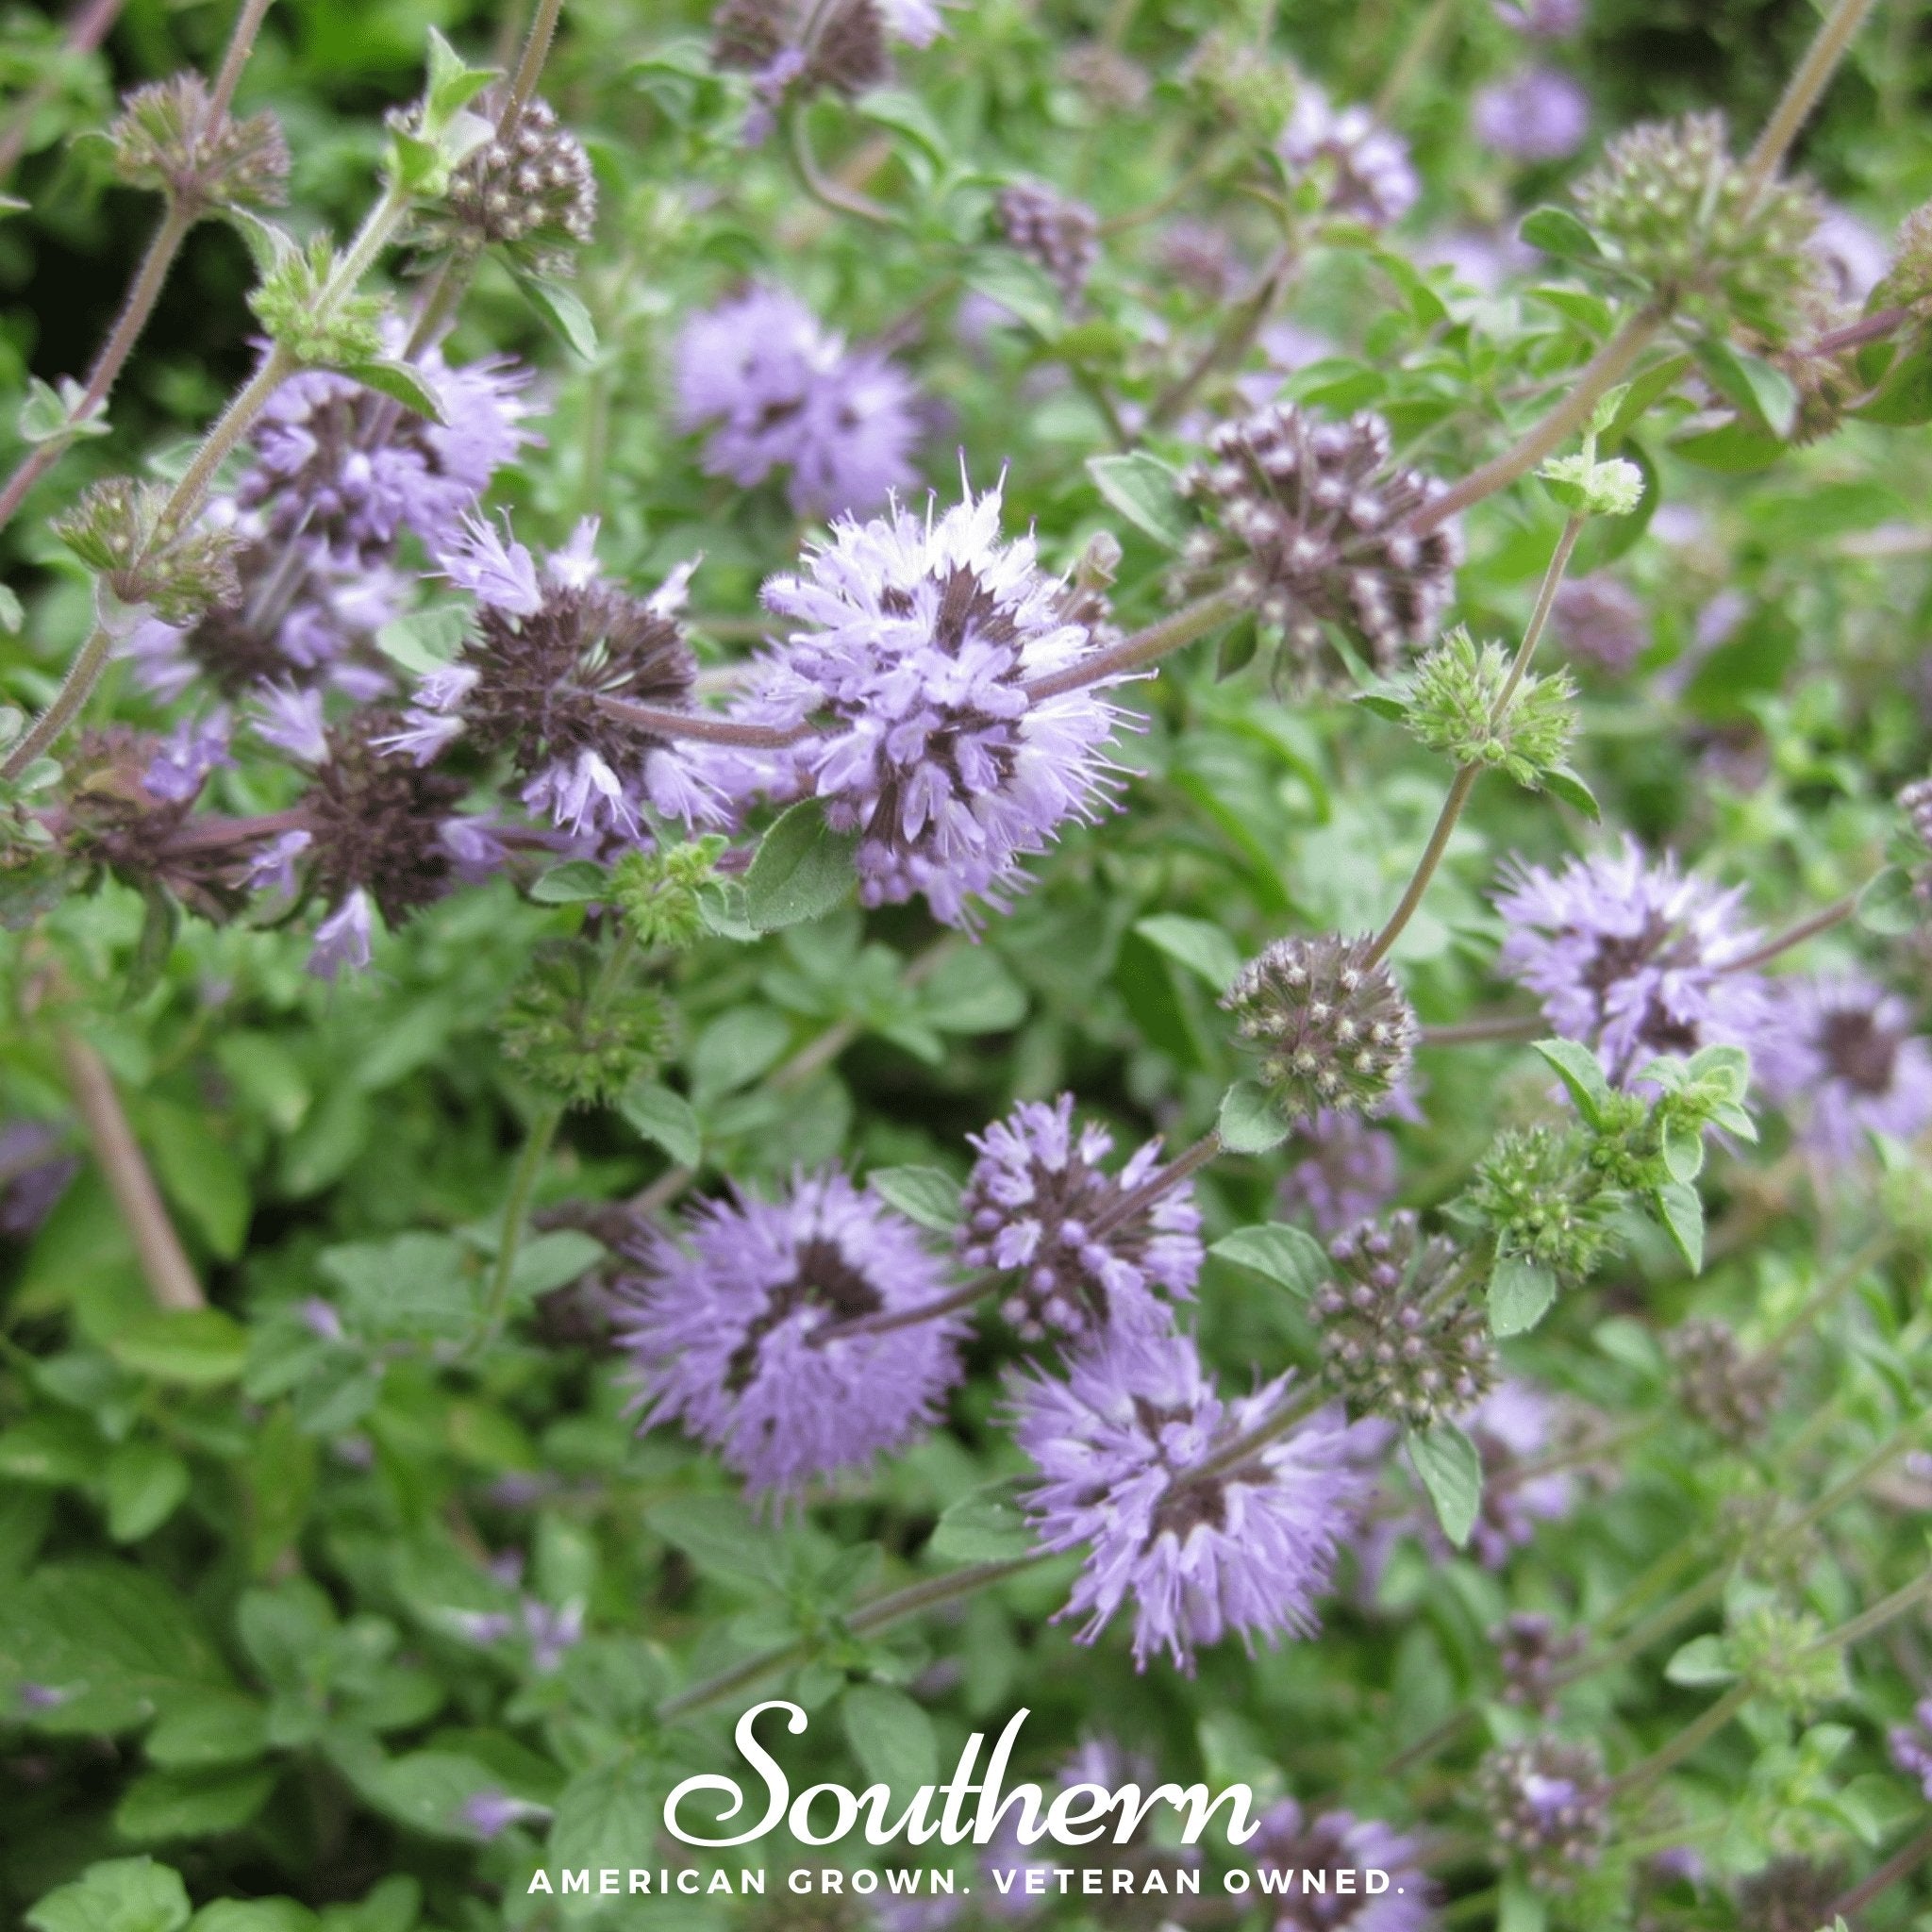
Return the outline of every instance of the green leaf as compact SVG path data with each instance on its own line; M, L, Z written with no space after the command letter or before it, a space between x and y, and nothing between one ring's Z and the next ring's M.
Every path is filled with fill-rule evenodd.
M95 1863L89 1866L81 1877L50 1892L25 1912L25 1924L37 1932L177 1932L190 1921L191 1904L179 1874L145 1856Z
M977 1034L1003 1032L1018 1026L1025 1018L1028 1005L1025 990L990 946L984 944L950 951L917 991L918 1016L925 1024L945 1032Z
M381 625L374 636L377 648L403 669L420 676L445 667L460 648L469 622L469 613L458 606L439 606L402 616Z
M510 1292L513 1301L522 1307L579 1278L606 1258L605 1245L587 1233L573 1229L558 1229L528 1237L518 1250L511 1269Z
M1522 222L1519 231L1521 240L1527 245L1561 259L1589 260L1599 258L1602 253L1593 235L1581 220L1564 208L1545 205L1531 211Z
M1713 387L1746 418L1761 425L1779 441L1789 437L1796 416L1799 396L1791 381L1774 367L1712 338L1695 345L1697 364Z
M741 1504L733 1497L685 1495L664 1500L644 1508L644 1522L658 1535L683 1552L700 1570L733 1582L770 1585L778 1574L778 1551L770 1535L755 1526Z
M446 425L440 399L425 379L420 370L409 363L386 358L343 364L341 374L394 400L411 411L441 426Z
M1516 1257L1499 1257L1489 1283L1488 1299L1491 1332L1499 1338L1507 1338L1533 1330L1554 1302L1558 1285L1554 1272L1545 1265Z
M128 1543L142 1539L164 1523L189 1492L190 1474L187 1465L173 1451L154 1442L125 1442L109 1456L102 1474L109 1537L116 1542Z
M1243 958L1232 940L1223 928L1209 922L1177 914L1158 914L1138 921L1133 930L1200 977L1216 992L1224 991L1241 971Z
M932 1555L956 1562L975 1563L1013 1559L1027 1555L1033 1547L1033 1536L1006 1482L974 1491L944 1509L927 1545Z
M9 587L0 586L0 629L11 635L19 635L25 621L25 611L18 596ZM0 729L0 742L10 742L25 723L23 715L16 712L12 715L22 721L10 729Z
M1695 1181L1704 1167L1705 1149L1702 1132L1698 1126L1674 1118L1666 1118L1661 1134L1661 1153L1666 1167L1674 1180L1687 1185Z
M1327 1252L1316 1238L1299 1227L1273 1222L1239 1229L1210 1244L1209 1254L1249 1269L1305 1300L1316 1292L1334 1274Z
M413 1829L433 1836L455 1840L475 1839L478 1834L460 1818L461 1807L481 1790L501 1785L501 1780L475 1757L457 1752L432 1749L404 1755L386 1764L368 1793L382 1811Z
M593 359L598 352L598 338L591 314L579 297L567 287L552 279L515 270L511 271L525 297L550 326L579 358L587 361Z
M1008 249L983 249L970 256L963 270L965 284L1012 314L1019 322L1045 339L1058 336L1064 320L1059 291L1050 276L1035 263Z
M1703 1265L1704 1236L1703 1204L1697 1190L1684 1181L1673 1179L1657 1189L1653 1197L1660 1219L1693 1274L1701 1274Z
M858 835L834 832L825 824L819 802L807 799L785 811L765 834L744 877L745 915L760 930L773 930L818 918L845 903L853 889Z
M1898 427L1920 426L1932 421L1932 331L1925 331L1893 358L1870 398L1849 412L1853 417L1885 426Z
M1232 1085L1223 1098L1218 1125L1223 1143L1230 1153L1253 1155L1266 1152L1287 1139L1292 1128L1280 1114L1271 1097L1257 1082L1242 1080Z
M192 1701L163 1714L144 1740L144 1752L150 1762L162 1768L195 1769L251 1762L267 1750L266 1707L258 1700L241 1693L209 1688Z
M1549 1922L1546 1897L1526 1875L1511 1872L1505 1874L1500 1887L1495 1932L1545 1932Z
M630 1087L620 1101L617 1109L637 1132L661 1148L677 1166L696 1167L702 1154L702 1131L697 1115L686 1099L662 1084L646 1082Z
M1667 1682L1686 1688L1706 1688L1736 1682L1739 1673L1728 1663L1724 1640L1717 1634L1706 1634L1690 1641L1678 1649L1666 1665L1664 1674Z
M901 1691L877 1684L868 1683L850 1686L841 1702L841 1721L844 1735L868 1780L885 1784L896 1793L908 1793L923 1785L937 1783L939 1747L930 1717L917 1703Z
M1924 902L1918 896L1910 874L1901 865L1888 865L1873 876L1857 894L1857 920L1866 929L1887 937L1901 937L1917 929L1925 915Z
M240 1378L247 1358L248 1333L231 1318L214 1307L175 1312L158 1312L137 1320L110 1341L110 1352L125 1368L159 1380L193 1387L211 1387Z
M1480 1455L1469 1438L1454 1424L1443 1422L1424 1432L1410 1431L1406 1438L1409 1457L1427 1492L1443 1533L1457 1548L1466 1547L1480 1510L1483 1474Z
M608 898L610 890L608 869L591 859L573 859L550 868L536 879L529 890L529 897L537 904L557 905L587 903Z
M1739 418L1716 427L1693 431L1672 438L1671 447L1679 458L1720 474L1745 474L1767 468L1781 458L1787 447L1781 439Z
M321 1923L311 1909L286 1896L254 1900L227 1899L215 1900L196 1912L188 1932L312 1932Z
M1534 1050L1552 1067L1567 1089L1582 1118L1591 1126L1601 1125L1604 1110L1613 1097L1610 1086L1594 1054L1581 1042L1568 1039L1553 1038L1534 1042Z
M125 1791L113 1814L115 1827L125 1838L138 1841L157 1841L213 1836L239 1829L262 1809L275 1782L275 1771L265 1767L204 1771L154 1771L136 1778Z
M1179 490L1180 475L1171 466L1143 452L1090 457L1085 466L1104 498L1135 526L1168 549L1178 549L1187 540L1191 524Z
M925 1166L908 1165L874 1170L868 1177L870 1188L891 1206L917 1224L933 1231L950 1234L958 1226L960 1216L960 1190L958 1184L942 1171Z
M575 1869L627 1868L633 1861L641 1822L646 1829L663 1794L650 1762L636 1757L625 1757L576 1774L558 1796L547 1840L545 1864Z
M343 1311L350 1332L373 1338L425 1337L456 1340L469 1335L475 1316L475 1277L469 1270L470 1254L453 1236L413 1230L387 1241L339 1244L322 1251L315 1262L321 1273L346 1291Z
M170 1201L194 1223L217 1257L225 1260L237 1258L244 1243L253 1208L246 1173L228 1144L212 1130L206 1118L185 1108L149 1098L137 1108L144 1141Z
M1568 765L1559 765L1547 770L1541 774L1541 788L1551 795L1583 813L1593 823L1601 823L1601 807L1588 784Z

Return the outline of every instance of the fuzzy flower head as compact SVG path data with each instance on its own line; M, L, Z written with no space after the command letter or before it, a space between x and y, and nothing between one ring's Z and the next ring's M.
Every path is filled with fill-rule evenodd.
M470 255L491 244L503 247L528 269L550 274L569 271L573 248L591 242L598 205L595 179L582 143L562 125L548 102L537 96L524 104L515 130L507 141L495 134L454 170L442 207L430 215L430 239ZM501 109L493 89L477 103L475 110L495 123Z
M1244 967L1221 1003L1235 1015L1237 1033L1262 1055L1257 1075L1291 1120L1312 1120L1324 1109L1338 1114L1376 1112L1407 1070L1418 1030L1412 1010L1385 963L1370 960L1371 940L1324 936L1276 941Z
M1796 1105L1804 1114L1803 1139L1831 1161L1851 1162L1863 1152L1868 1134L1911 1141L1932 1125L1932 1041L1914 1030L1914 1014L1906 1000L1861 977L1802 977L1775 983L1761 1042L1761 1077L1766 1091L1782 1105Z
M1021 858L1043 851L1068 819L1093 819L1110 791L1105 751L1118 714L1091 686L1040 698L1027 685L1078 664L1094 647L1091 629L1067 616L1068 585L1041 571L1031 536L1002 541L998 487L938 514L914 515L900 505L870 523L844 521L808 553L805 574L774 577L762 593L770 610L797 624L783 656L768 658L744 715L786 728L820 715L826 728L801 746L776 786L818 794L834 829L857 833L860 895L866 904L896 903L923 893L940 921L972 924L977 900L998 907L1018 882Z
M1032 1374L1015 1384L1017 1436L1041 1475L1025 1505L1045 1547L1058 1551L1088 1543L1091 1553L1062 1616L1086 1618L1079 1641L1092 1642L1131 1595L1135 1607L1134 1657L1140 1667L1161 1649L1191 1672L1196 1649L1237 1630L1248 1641L1313 1630L1315 1598L1324 1590L1361 1490L1350 1432L1335 1410L1322 1413L1223 1467L1211 1463L1279 1410L1291 1378L1283 1376L1241 1398L1224 1400L1209 1383L1191 1341L1178 1334L1115 1328L1072 1363L1066 1381Z
M1407 525L1415 511L1442 492L1444 485L1409 468L1391 468L1391 436L1383 419L1366 412L1342 423L1319 421L1293 405L1276 405L1213 431L1207 457L1185 473L1184 487L1218 527L1196 532L1184 555L1191 575L1205 587L1224 586L1284 634L1284 671L1291 685L1321 681L1327 652L1322 624L1339 624L1383 673L1394 669L1405 654L1433 640L1451 600L1462 545L1453 523L1416 536Z
M1514 1707L1530 1711L1546 1720L1556 1712L1562 1671L1583 1653L1588 1640L1581 1630L1563 1631L1547 1614L1516 1610L1488 1631L1488 1640L1498 1659L1501 1701Z
M1822 211L1815 195L1802 184L1775 179L1760 190L1730 153L1728 129L1722 114L1706 113L1636 126L1610 142L1599 165L1576 186L1576 201L1603 253L1602 272L1614 281L1666 305L1717 320L1729 313L1774 343L1783 338L1796 299L1820 272L1808 244Z
M702 1206L688 1219L685 1242L648 1236L641 1274L620 1285L628 1323L621 1337L636 1363L650 1421L675 1420L712 1447L759 1493L788 1501L817 1476L867 1465L877 1453L903 1445L936 1421L942 1393L957 1375L958 1322L927 1319L877 1332L828 1333L843 1324L916 1308L941 1298L946 1274L913 1225L835 1169L796 1178L776 1202L743 1194Z
M1070 306L1077 301L1099 253L1099 225L1094 209L1038 182L1019 182L1002 191L996 205L1001 230L1008 245L1043 269L1059 289L1064 301Z
M1273 1915L1273 1932L1424 1932L1431 1922L1432 1888L1422 1868L1420 1843L1378 1822L1340 1810L1312 1816L1292 1799L1284 1799L1262 1814L1246 1850L1258 1868L1266 1907ZM1372 1892L1370 1874L1383 1874L1383 1889ZM1356 1874L1345 1890L1339 1874Z
M789 473L788 498L794 512L814 516L870 513L913 481L910 456L921 433L914 387L895 363L874 349L848 347L841 336L825 328L798 298L782 289L758 287L689 319L676 341L674 357L679 424L688 432L709 428L701 458L705 472L750 489L781 469Z
M1293 110L1278 144L1283 158L1295 173L1319 179L1325 211L1378 228L1399 222L1420 196L1420 184L1403 139L1377 122L1367 107L1354 105L1338 109L1320 87L1305 80L1297 90Z
M1071 1093L1051 1105L1029 1101L970 1140L978 1156L962 1198L958 1252L964 1266L1014 1272L1015 1277L1001 1307L1005 1318L1029 1341L1052 1334L1083 1338L1118 1322L1165 1320L1153 1295L1157 1288L1176 1298L1191 1299L1204 1257L1191 1186L1183 1184L1112 1227L1108 1224L1125 1200L1158 1171L1159 1142L1147 1142L1114 1174L1100 1165L1114 1147L1111 1134L1094 1123L1074 1133Z
M1558 69L1532 65L1477 93L1474 108L1474 132L1484 146L1518 160L1534 164L1569 158L1581 147L1589 132L1591 108L1588 94L1571 75Z
M1742 888L1724 891L1694 874L1682 874L1670 855L1653 862L1628 839L1619 851L1569 862L1560 873L1512 864L1495 904L1508 928L1498 958L1503 970L1541 999L1547 1021L1558 1034L1599 1047L1614 1078L1624 1080L1661 1053L1688 1057L1705 1045L1754 1045L1763 1010L1763 981L1739 965L1758 945L1759 934L1740 923Z
M676 575L651 599L636 599L601 577L593 561L594 522L582 525L571 543L539 564L526 548L477 521L444 558L445 574L477 597L474 637L458 659L425 675L392 747L426 763L460 735L489 754L505 756L523 784L524 802L574 831L641 836L639 809L646 802L668 815L690 820L711 815L714 803L691 754L611 713L606 700L628 701L664 709L687 709L696 664L673 614L682 601L683 578Z
M1485 1313L1464 1293L1444 1291L1460 1260L1454 1244L1442 1237L1422 1238L1414 1213L1403 1210L1380 1224L1366 1221L1330 1242L1333 1275L1312 1297L1308 1310L1318 1328L1324 1377L1357 1415L1379 1415L1419 1431L1470 1408L1493 1387L1499 1369Z
M712 62L720 69L750 75L754 101L743 130L746 142L756 145L766 139L787 100L803 101L826 92L850 99L891 78L890 42L895 40L924 48L942 31L941 0L724 0L713 15Z
M1581 1874L1596 1865L1609 1833L1610 1788L1600 1752L1593 1744L1572 1744L1545 1732L1491 1751L1477 1772L1477 1794L1489 1815L1496 1844L1507 1857L1523 1864L1539 1886L1557 1892L1571 1890Z
M1732 1447L1744 1448L1762 1436L1782 1387L1782 1371L1774 1354L1746 1352L1730 1326L1710 1318L1693 1318L1682 1324L1665 1341L1678 1401L1687 1413Z

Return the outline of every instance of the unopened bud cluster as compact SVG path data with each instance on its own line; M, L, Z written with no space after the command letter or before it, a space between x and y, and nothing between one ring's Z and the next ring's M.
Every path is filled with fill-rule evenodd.
M1554 1713L1562 1673L1586 1648L1582 1632L1561 1630L1553 1618L1538 1612L1517 1611L1491 1628L1487 1638L1497 1655L1501 1677L1501 1698L1504 1703L1546 1719Z
M167 194L183 213L195 217L221 208L254 209L280 206L285 200L291 156L275 116L265 111L240 118L211 115L208 90L197 75L182 74L130 92L108 133L117 172L129 184Z
M1415 1214L1403 1210L1382 1224L1365 1221L1336 1239L1328 1249L1337 1275L1313 1295L1309 1307L1319 1331L1324 1374L1356 1415L1378 1415L1418 1431L1474 1407L1495 1385L1497 1362L1486 1318L1466 1296L1446 1290L1460 1259L1455 1244L1442 1237L1421 1238Z
M1066 302L1072 306L1083 290L1099 253L1099 225L1093 209L1039 182L1020 182L1002 191L997 205L1002 234L1008 246L1038 264L1054 279Z
M269 335L301 364L310 367L338 367L374 359L381 353L384 304L380 297L333 288L340 261L327 237L318 235L305 251L291 251L271 268L249 298L250 306Z
M710 835L697 841L628 853L611 869L610 894L638 942L647 949L682 950L696 942L705 931L703 894L715 881L715 863L728 842L722 835Z
M1724 1642L1727 1658L1754 1693L1803 1718L1846 1694L1847 1685L1842 1651L1827 1640L1824 1624L1815 1614L1791 1610L1774 1600L1756 1602L1740 1615Z
M1242 969L1222 1003L1235 1017L1239 1036L1262 1053L1257 1077L1288 1119L1310 1119L1323 1108L1343 1113L1364 1113L1384 1100L1407 1069L1418 1031L1413 1011L1384 963L1371 960L1372 941L1324 935L1278 941Z
M570 265L571 246L587 244L592 238L597 207L596 182L584 147L542 98L532 98L524 106L513 131L484 142L453 172L443 202L429 223L435 239L465 254L494 244L508 248L543 272L554 273ZM487 97L478 109L493 118L494 106Z
M1546 774L1563 764L1577 729L1574 684L1566 672L1544 676L1522 675L1510 689L1511 658L1498 643L1476 644L1465 628L1457 627L1418 666L1410 683L1406 718L1409 729L1424 746L1448 758L1457 765L1497 770L1526 789L1539 790Z
M1819 204L1804 185L1776 179L1757 188L1731 154L1724 116L1707 113L1637 126L1609 142L1602 163L1577 186L1576 198L1615 279L1635 285L1666 308L1707 311L1707 320L1732 314L1773 342L1784 339L1792 304L1816 275L1816 262L1806 244L1819 223Z
M1622 1197L1591 1164L1584 1137L1540 1126L1504 1133L1480 1162L1464 1200L1470 1210L1494 1232L1499 1257L1528 1260L1574 1279L1587 1279L1615 1243L1608 1217Z
M1570 1743L1546 1733L1492 1750L1477 1771L1477 1789L1498 1847L1524 1867L1534 1883L1557 1891L1568 1890L1581 1874L1596 1865L1608 1837L1610 1790L1602 1757L1594 1745Z
M1685 1411L1732 1447L1744 1447L1762 1434L1780 1392L1781 1375L1775 1357L1745 1352L1730 1326L1710 1318L1687 1320L1669 1339L1667 1348L1674 1374L1677 1398Z
M167 490L124 478L110 478L90 487L73 510L54 523L54 530L82 562L97 573L108 591L124 605L147 608L167 624L187 624L209 608L232 604L239 595L235 538L225 530L198 525L183 531L166 513Z
M540 954L527 975L513 992L497 1024L504 1051L533 1082L575 1106L607 1104L658 1065L670 1044L669 1012L658 991L628 975L609 985L597 949L582 942L570 942Z
M1442 493L1444 485L1410 468L1391 466L1391 434L1382 418L1363 412L1344 422L1322 421L1286 404L1216 429L1206 458L1184 473L1183 491L1201 504L1215 525L1191 538L1184 558L1197 581L1228 589L1283 633L1286 682L1320 682L1325 652L1322 624L1334 623L1349 633L1384 673L1434 638L1454 593L1455 573L1462 558L1459 537L1450 524L1418 534L1407 525L1415 512Z

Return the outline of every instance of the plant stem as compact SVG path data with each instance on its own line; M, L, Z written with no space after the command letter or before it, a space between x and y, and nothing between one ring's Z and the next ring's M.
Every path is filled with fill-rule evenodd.
M1864 1880L1840 1896L1829 1908L1833 1916L1850 1921L1854 1915L1932 1856L1932 1826L1928 1826L1907 1842Z
M554 1141L564 1110L560 1102L547 1102L530 1124L513 1171L478 1339L479 1345L492 1340L500 1331L506 1319L514 1268L534 1190Z
M1377 122L1387 122L1432 55L1435 44L1455 9L1456 0L1435 0L1435 4L1422 16L1374 100L1371 110Z
M1229 592L1220 592L1198 601L1141 629L1106 650L1028 682L1023 688L1029 700L1036 703L1111 678L1126 675L1193 641L1238 615L1246 607Z
M95 1049L66 1026L56 1024L55 1037L75 1103L121 1217L134 1243L143 1274L158 1307L170 1311L199 1309L207 1305L198 1278L184 1250L130 1124L107 1065Z
M845 1621L845 1628L856 1636L865 1634L933 1607L969 1594L1045 1562L1055 1553L1042 1551L1017 1557L970 1566L902 1588L858 1607ZM675 1695L660 1705L656 1715L660 1723L674 1722L708 1705L724 1699L768 1674L802 1659L809 1651L808 1641L801 1639L762 1653Z
M1426 1026L1421 1029L1420 1043L1425 1046L1445 1046L1474 1043L1517 1041L1534 1039L1547 1030L1547 1024L1541 1015L1493 1015L1443 1025Z
M204 128L213 130L226 115L272 0L242 0L222 60L211 86Z
M1615 1778L1610 1788L1613 1794L1621 1796L1648 1788L1689 1757L1731 1723L1754 1693L1753 1687L1745 1680L1735 1685L1666 1744Z
M884 1334L967 1310L998 1286L1003 1271L987 1270L944 1294L913 1307L886 1313L852 1318L819 1328L810 1338L816 1346L853 1336Z
M166 501L160 521L181 526L198 508L223 461L237 446L277 389L296 368L295 358L278 342L271 350L248 383L232 398Z
M0 782L15 780L56 741L81 709L107 665L111 653L111 639L106 628L97 626L77 653L59 690L40 717L18 741L0 766Z
M1291 242L1278 251L1255 289L1236 306L1192 364L1156 401L1147 418L1150 428L1162 428L1180 415L1203 384L1218 369L1237 361L1250 346L1277 301L1299 258L1296 246Z
M539 0L498 125L499 138L507 141L517 132L524 109L532 98L547 58L562 9L563 0Z
M876 225L896 226L895 218L876 202L825 175L819 166L807 125L805 107L795 103L786 112L788 151L801 184L811 198L831 210L850 215Z
M1409 529L1424 534L1524 475L1586 425L1601 397L1624 378L1664 322L1664 312L1657 307L1646 307L1631 314L1585 366L1563 399L1510 446L1420 508L1409 521Z
M1831 79L1872 5L1872 0L1839 0L1821 25L1743 165L1748 192L1746 211L1761 198L1805 122Z
M1731 973L1752 970L1766 963L1808 940L1854 917L1858 907L1858 894L1852 894L1842 898L1768 941L1750 953L1723 966L1720 971Z
M1809 1653L1846 1648L1881 1629L1932 1596L1932 1567L1926 1572L1848 1622L1806 1647Z
M1224 1149L1219 1130L1211 1130L1169 1162L1151 1173L1137 1187L1122 1194L1093 1216L1089 1225L1090 1237L1097 1240L1132 1221L1218 1157Z
M599 709L613 719L664 739L680 739L743 747L779 749L802 742L813 734L809 724L785 727L753 724L704 713L669 710L613 696L603 696L596 700Z
M1491 710L1492 723L1501 721L1536 651L1586 519L1574 514L1566 522L1541 584L1535 605L1503 688Z

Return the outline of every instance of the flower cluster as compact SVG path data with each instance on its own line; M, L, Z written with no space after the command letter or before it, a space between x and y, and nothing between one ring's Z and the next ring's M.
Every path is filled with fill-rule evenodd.
M1003 1317L1030 1341L1048 1335L1087 1338L1113 1324L1164 1321L1153 1291L1191 1299L1203 1260L1198 1214L1189 1186L1166 1190L1137 1210L1133 1197L1158 1175L1159 1142L1147 1142L1111 1175L1100 1166L1113 1148L1112 1135L1094 1123L1074 1133L1071 1093L1052 1105L1026 1102L971 1140L978 1157L961 1199L958 1251L965 1266L996 1269L1015 1275L1001 1303Z
M1806 1140L1832 1160L1852 1161L1874 1134L1909 1141L1932 1125L1932 1041L1915 1032L1913 1012L1907 1000L1859 976L1808 977L1778 983L1772 1013L1759 1037L1761 1078L1770 1096L1803 1112Z
M503 247L534 271L555 274L569 268L573 248L591 241L597 208L596 181L581 142L560 123L549 102L536 96L524 104L511 132L499 130L454 171L441 205L425 219L425 240L471 255L489 245ZM487 93L477 109L497 120L498 102Z
M1783 1376L1774 1355L1746 1353L1729 1326L1709 1318L1694 1318L1683 1324L1669 1339L1668 1353L1674 1374L1678 1397L1688 1413L1727 1443L1741 1448L1761 1435L1780 1390Z
M1357 104L1337 109L1322 87L1305 79L1296 88L1294 107L1279 142L1280 156L1298 174L1315 178L1326 211L1376 227L1391 225L1407 214L1420 196L1420 185L1404 142Z
M1610 1790L1600 1752L1591 1744L1570 1743L1545 1733L1497 1749L1485 1759L1478 1775L1478 1791L1499 1847L1522 1861L1537 1883L1553 1890L1566 1890L1598 1861L1608 1834Z
M751 488L781 470L789 472L787 497L795 512L810 516L872 512L914 479L909 458L921 434L915 391L895 363L874 349L848 347L841 336L826 329L797 297L778 288L758 287L688 319L675 344L675 375L680 425L689 432L708 428L702 458L705 473Z
M1099 252L1099 224L1092 209L1038 183L1021 181L1003 190L996 204L1002 233L1008 245L1044 269L1058 287L1065 301L1072 306L1082 292Z
M1424 1932L1431 1923L1433 1890L1421 1867L1422 1850L1417 1840L1380 1823L1338 1810L1312 1816L1292 1799L1283 1799L1260 1815L1247 1852L1262 1873L1280 1875L1279 1888L1269 1888L1274 1932ZM1384 1888L1372 1893L1367 1874L1384 1874Z

